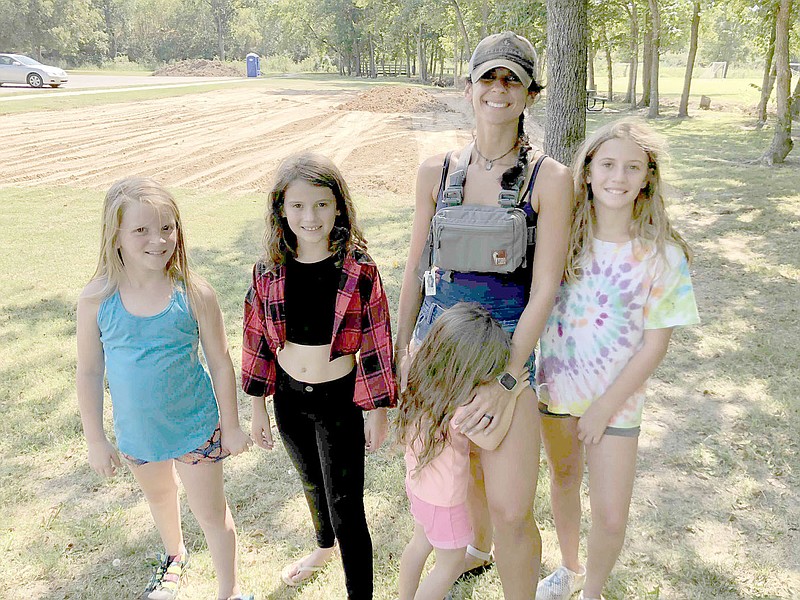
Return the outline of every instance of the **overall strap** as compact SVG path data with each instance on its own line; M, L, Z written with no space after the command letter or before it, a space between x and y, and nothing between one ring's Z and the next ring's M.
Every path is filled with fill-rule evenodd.
M443 163L439 188L436 201L436 212L442 207L444 199L444 194L451 158L453 152L452 150L446 153Z
M463 200L463 189L466 178L466 175L474 144L474 142L470 142L462 151L457 164L456 169L450 176L448 186L445 190L443 198L443 206L454 206L462 204Z

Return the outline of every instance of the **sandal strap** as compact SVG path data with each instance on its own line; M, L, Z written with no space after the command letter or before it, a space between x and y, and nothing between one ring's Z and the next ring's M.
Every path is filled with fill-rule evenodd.
M494 560L491 552L484 552L478 549L471 545L467 545L466 550L467 554L469 554L474 557L482 560L485 562L490 562Z

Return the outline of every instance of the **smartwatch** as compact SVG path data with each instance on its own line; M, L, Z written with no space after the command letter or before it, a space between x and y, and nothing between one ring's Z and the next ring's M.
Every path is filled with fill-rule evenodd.
M497 380L502 387L507 391L512 391L517 384L517 379L507 371L497 377Z

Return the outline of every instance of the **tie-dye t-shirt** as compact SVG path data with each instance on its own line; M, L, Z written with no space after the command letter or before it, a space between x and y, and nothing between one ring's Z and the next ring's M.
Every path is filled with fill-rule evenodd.
M665 328L698 323L699 319L687 262L680 248L671 244L667 245L664 257L633 242L619 243L594 240L592 256L588 259L579 280L562 284L540 341L541 351L537 376L540 399L552 413L581 416L593 401L600 397L616 378L643 343L644 330ZM612 427L627 428L640 426L645 393L644 385L624 403L607 425Z

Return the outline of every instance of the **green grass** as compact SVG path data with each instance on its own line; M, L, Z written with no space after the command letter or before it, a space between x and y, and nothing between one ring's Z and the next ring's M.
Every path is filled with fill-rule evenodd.
M784 167L768 168L752 163L769 143L771 131L752 131L750 120L736 114L694 111L691 119L658 118L653 124L669 140L672 156L665 177L675 188L669 212L696 252L692 271L703 325L676 332L670 352L652 384L642 434L639 469L626 545L606 591L606 598L777 599L800 595L800 462L800 406L796 392L800 331L797 297L800 284L800 201L797 150ZM0 525L0 597L30 596L50 600L135 598L147 576L146 554L160 545L141 493L126 470L113 480L100 480L88 467L74 390L76 297L92 273L97 254L102 191L64 188L0 188L0 230L4 231L0 309L0 503L5 507ZM254 451L226 462L226 491L239 528L243 586L263 598L331 599L344 597L342 571L335 562L296 594L279 584L278 574L286 561L310 549L311 530L300 488L284 450ZM218 290L236 368L241 348L241 303L260 244L264 196L177 189L193 262ZM412 529L404 499L402 458L388 446L368 459L366 503L375 546L376 599L395 598L399 557ZM395 311L413 206L410 189L406 194L356 198L361 219ZM202 535L184 503L186 539L195 556L182 600L214 598L214 575ZM548 477L543 462L536 507L544 541L543 572L556 568L559 558L547 493ZM485 600L503 597L496 572L459 588L454 597ZM309 88L371 85L332 77L299 77ZM589 115L589 129L620 115L607 111ZM249 424L249 402L240 395L242 422ZM281 85L269 78L258 85ZM109 403L106 430L111 431Z

